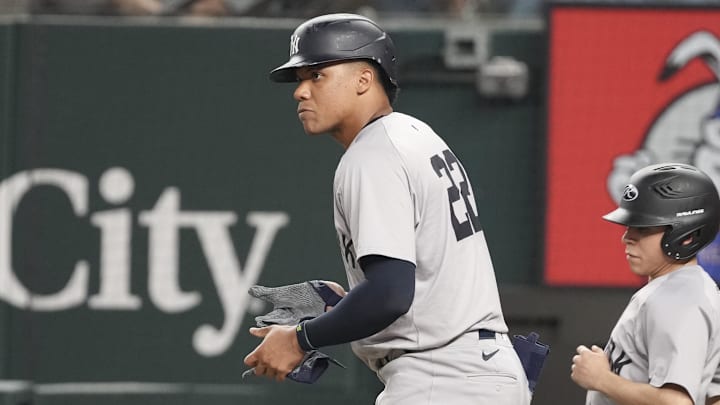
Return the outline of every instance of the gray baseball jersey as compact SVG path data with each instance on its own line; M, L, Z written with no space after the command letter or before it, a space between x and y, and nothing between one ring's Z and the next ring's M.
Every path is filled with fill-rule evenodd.
M605 350L610 360L612 371L626 379L659 387L665 384L676 384L684 388L697 404L704 404L707 389L720 360L720 297L716 284L700 266L687 266L653 280L634 294L613 330ZM588 391L586 405L606 405L615 403L597 391Z
M357 262L358 258L368 255L381 255L411 262L416 265L415 296L410 310L381 332L352 344L355 354L369 365L376 359L384 357L391 349L422 350L440 347L467 331L483 328L499 332L508 330L502 314L494 272L483 231L479 224L473 191L464 168L446 144L427 124L407 115L394 112L367 125L356 137L339 162L334 178L334 219L350 288L364 280L364 275Z
M706 396L709 398L716 397L720 396L720 364L719 364L711 381L707 390Z

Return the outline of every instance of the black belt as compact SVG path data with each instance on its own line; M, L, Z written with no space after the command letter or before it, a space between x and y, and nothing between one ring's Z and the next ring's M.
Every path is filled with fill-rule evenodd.
M378 369L383 367L391 361L404 354L412 352L413 351L399 350L395 350L393 355L389 355L377 360L378 364ZM486 339L495 339L496 335L495 331L484 329L477 330L478 334L478 338L481 340Z
M495 339L496 336L496 332L484 329L479 329L478 331L479 339Z

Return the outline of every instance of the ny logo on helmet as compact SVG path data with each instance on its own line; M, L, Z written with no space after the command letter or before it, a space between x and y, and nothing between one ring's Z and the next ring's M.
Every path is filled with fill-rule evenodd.
M625 201L631 201L635 200L638 196L638 192L637 188L633 185L632 184L628 184L624 189L622 199Z
M300 37L296 35L291 35L290 42L290 56L292 56L297 53L298 53L299 47L299 43Z

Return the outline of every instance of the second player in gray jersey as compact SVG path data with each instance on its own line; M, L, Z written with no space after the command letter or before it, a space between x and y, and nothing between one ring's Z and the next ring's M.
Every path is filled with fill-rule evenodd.
M617 209L602 218L627 227L622 239L630 269L636 274L648 278L648 283L634 294L613 330L605 350L580 346L573 359L571 379L588 391L586 405L631 404L637 405L686 404L705 404L710 382L720 361L720 296L716 284L698 264L696 253L715 238L720 220L720 201L715 187L709 177L692 166L668 163L649 166L633 174Z
M272 81L297 82L294 96L300 121L308 135L328 133L346 149L334 175L334 220L350 291L332 310L294 327L276 325L250 331L264 340L244 361L258 374L282 380L303 357L305 351L326 346L352 342L353 351L379 378L386 386L375 402L379 405L479 404L522 405L531 402L527 379L507 334L508 330L502 314L494 272L467 172L451 149L428 125L410 116L393 111L392 104L397 92L397 71L394 46L388 34L370 19L348 13L319 16L300 25L290 38L290 61L271 72Z

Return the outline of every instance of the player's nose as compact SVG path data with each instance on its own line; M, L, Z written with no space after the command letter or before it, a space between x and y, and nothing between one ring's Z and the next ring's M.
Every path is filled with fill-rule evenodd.
M622 244L630 244L635 240L634 238L635 236L633 235L632 228L628 227L622 235L621 240Z
M302 81L299 81L297 86L293 94L293 97L296 101L300 101L309 99L310 95L309 88L306 82L307 81L300 80Z

